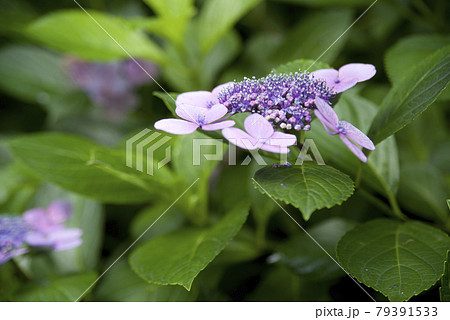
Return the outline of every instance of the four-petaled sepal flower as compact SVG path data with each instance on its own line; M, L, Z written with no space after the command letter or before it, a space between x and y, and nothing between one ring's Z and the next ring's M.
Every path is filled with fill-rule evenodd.
M351 151L363 162L367 162L367 158L358 146L371 150L375 149L373 142L362 132L351 124L345 121L339 121L337 114L330 105L320 98L317 98L315 103L317 108L314 113L329 134L335 135L339 134L340 138Z
M222 131L223 136L229 141L241 148L249 150L254 150L259 149L276 153L289 153L289 146L296 144L296 136L292 134L288 134L280 132L274 131L273 126L262 116L258 114L252 114L245 119L244 124L245 129L247 132L237 128L227 128Z

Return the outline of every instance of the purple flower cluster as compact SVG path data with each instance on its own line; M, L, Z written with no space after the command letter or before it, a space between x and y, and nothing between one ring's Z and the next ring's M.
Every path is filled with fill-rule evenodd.
M138 60L139 65L133 60L105 63L95 63L69 58L66 63L67 68L74 82L84 91L88 94L93 103L104 109L108 116L114 119L119 119L137 107L139 103L139 98L135 91L136 88L152 80L148 75L149 73L152 77L156 77L158 71L156 65L146 61ZM146 71L145 73L140 66Z
M28 252L28 249L23 246L26 244L33 247L48 248L55 251L61 251L70 249L79 246L82 242L81 238L82 230L75 228L66 228L65 223L72 213L72 209L70 203L61 200L51 203L46 209L40 208L36 208L28 210L20 217L14 217L6 215L0 218L0 264L4 263L15 256Z
M199 128L207 131L222 130L222 135L231 143L244 149L251 150L261 149L267 151L277 153L289 153L289 147L296 144L296 136L288 133L276 131L277 129L298 131L311 129L312 113L319 119L329 134L338 135L345 144L361 161L366 162L367 158L359 147L374 150L375 146L367 136L348 122L339 120L337 115L330 105L330 100L333 96L354 86L359 82L367 80L374 76L376 72L374 65L364 64L348 64L338 70L330 69L318 70L310 74L303 72L298 72L294 74L272 74L266 77L259 79L254 78L250 79L246 78L242 81L223 84L215 88L211 92L201 91L182 93L177 97L175 113L183 119L165 119L157 121L154 125L156 129L161 130L174 134L191 134ZM237 113L247 113L251 114L245 119L244 124L245 131L234 127L234 120L224 120Z
M274 127L289 130L293 129L297 131L310 129L311 116L311 112L314 107L314 102L316 97L320 97L327 101L334 95L333 91L328 87L324 81L312 78L309 74L297 72L298 73L288 75L284 74L272 74L261 79L247 78L240 82L231 83L219 94L218 99L228 109L231 114L245 112L258 113L265 117Z

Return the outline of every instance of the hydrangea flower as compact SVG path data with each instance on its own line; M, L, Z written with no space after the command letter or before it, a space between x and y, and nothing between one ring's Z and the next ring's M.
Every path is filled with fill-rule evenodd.
M344 144L363 162L367 162L367 158L358 146L371 150L375 149L373 142L362 132L351 124L345 121L339 121L337 114L327 102L319 98L316 98L316 104L317 108L314 113L320 121L328 133L332 135L339 135Z
M143 84L152 80L133 60L105 63L97 63L84 61L72 58L68 58L66 62L67 68L73 80L82 90L86 92L94 103L105 110L108 116L114 119L119 119L123 116L136 108L139 103L139 98L135 92L135 88ZM139 60L138 62L151 76L157 76L157 66L147 61Z
M371 78L375 75L376 71L375 67L370 64L353 63L342 66L339 70L331 69L324 69L315 71L311 73L315 78L324 80L329 88L330 88L337 93L339 93L349 89L355 85L359 82L365 81Z
M183 119L176 119L174 118L158 120L153 126L158 130L162 130L174 134L183 135L192 133L200 127L202 130L213 131L235 126L235 122L232 120L228 120L217 122L216 121L224 117L228 111L226 107L220 104L217 104L209 108L184 104L177 107L175 113Z
M60 251L70 249L79 246L82 242L81 238L82 230L74 228L68 229L65 226L65 221L70 217L72 210L70 203L63 201L55 201L49 205L49 207L45 209L41 208L36 208L26 211L23 215L23 219L30 229L25 238L25 242L32 246L41 247L50 247L56 251Z
M254 150L259 149L276 153L288 153L289 149L288 147L296 143L296 136L292 134L288 134L275 131L271 123L262 116L258 114L252 114L245 119L244 123L244 127L247 132L237 128L227 128L222 130L222 134L228 141L241 148L249 150Z
M7 215L0 217L0 264L2 264L14 257L25 253L28 251L26 248L22 248L28 229L21 217L15 217Z
M247 112L257 113L265 117L274 127L288 130L293 129L297 131L310 129L311 116L311 112L314 107L314 100L317 95L327 101L333 96L332 90L326 86L325 82L311 77L308 73L302 72L298 72L294 74L271 74L261 79L247 78L240 82L233 82L226 85L218 95L219 102L226 106L231 114Z

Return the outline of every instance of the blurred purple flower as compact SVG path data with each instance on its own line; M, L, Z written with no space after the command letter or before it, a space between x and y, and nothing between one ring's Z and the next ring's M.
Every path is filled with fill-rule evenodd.
M21 217L16 217L5 215L7 216L0 217L0 264L2 264L14 257L25 253L28 251L26 248L22 248L28 229Z
M315 71L311 73L315 78L320 79L326 81L327 86L337 93L339 93L349 89L355 85L359 82L365 81L371 78L375 75L376 71L375 67L371 64L353 63L342 66L339 70L331 69L324 69Z
M332 135L339 135L341 139L350 150L362 161L367 163L367 158L364 154L358 147L359 146L371 150L375 149L373 142L362 132L351 124L345 121L339 121L337 114L328 103L320 98L317 98L315 103L317 108L314 113L321 122L328 133Z
M178 134L180 135L193 133L199 126L202 130L213 131L222 129L236 125L234 121L230 120L215 122L225 116L228 111L226 107L220 104L217 104L209 108L205 107L185 104L179 104L174 112L183 119L176 119L172 118L159 120L153 125L156 129L165 131L174 134Z
M138 66L134 60L105 63L95 63L69 58L66 64L68 70L75 83L88 94L92 101L97 105L103 108L112 119L119 119L123 116L138 107L139 102L139 98L134 90L144 83L152 81L152 77L156 77L158 71L156 65L142 60L137 60Z
M70 217L72 210L70 203L63 201L56 201L51 203L47 209L38 208L30 209L23 214L23 219L30 229L25 238L25 242L32 246L41 247L50 247L56 251L60 251L70 249L78 246L83 242L80 238L82 234L82 230L74 228L70 229L66 228L64 222Z
M296 136L292 134L288 134L274 131L272 124L262 116L258 114L252 114L245 119L244 124L245 129L247 132L237 128L227 128L222 131L223 136L232 143L241 148L249 150L254 150L259 149L276 153L288 153L289 149L288 147L296 143Z

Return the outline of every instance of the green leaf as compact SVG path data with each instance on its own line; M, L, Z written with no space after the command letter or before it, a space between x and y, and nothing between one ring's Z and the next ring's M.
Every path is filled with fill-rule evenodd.
M207 229L190 229L180 230L152 239L142 246L137 249L131 254L130 263L133 270L141 277L147 281L154 284L169 285L180 285L190 290L193 281L196 277L228 244L237 233L244 223L248 214L248 206L242 204L237 206L229 213L212 227Z
M155 197L171 199L177 188L171 188L171 175L166 166L156 171L154 177L126 166L125 152L105 148L85 139L65 134L49 133L42 133L13 139L7 144L13 155L29 168L39 177L74 192L79 193L88 197L111 203L133 203L146 202ZM133 159L136 159L136 154L133 154Z
M343 237L339 242L337 248L337 256L342 267L359 281L381 292L392 301L405 301L431 287L442 275L442 267L445 260L447 251L450 246L449 237L444 232L421 222L415 221L402 222L385 219L377 219L358 226Z
M404 164L401 169L401 175L400 186L398 194L399 201L402 207L419 216L436 222L445 223L449 218L449 212L445 202L447 195L447 191L445 181L442 173L432 166L428 164Z
M205 3L200 13L197 21L198 39L204 53L205 52L209 51L221 37L223 37L230 29L236 23L255 6L261 2L261 0L210 0Z
M178 95L178 93L168 93L157 91L153 93L153 95L161 99L164 103L173 116L178 117L176 113L175 112L176 106L175 102Z
M450 289L449 272L450 252L450 251L448 251L446 260L444 264L444 271L443 276L441 279L440 296L440 300L444 302L449 302L450 300Z
M305 220L308 220L314 211L325 207L330 208L336 205L342 204L346 199L352 195L354 190L353 181L346 175L332 167L310 163L305 163L301 166L297 167L278 168L266 167L256 172L254 179L256 181L255 185L262 193L267 193L274 198L295 206L301 211Z
M63 71L62 66L63 61L59 56L42 49L28 45L12 45L0 49L0 88L7 93L21 100L45 104L50 103L56 96L74 89L72 82Z
M344 275L342 269L315 243L304 233L298 233L275 250L280 256L281 262L290 267L296 274L308 277L309 280L318 280L330 279ZM335 251L336 245L341 237L348 231L354 227L356 223L349 220L345 220L341 218L330 218L308 229L308 233L335 259Z
M50 283L39 285L33 285L28 287L22 288L21 293L16 297L16 301L33 302L74 302L96 279L97 275L94 273L86 273L84 274L80 274L59 278L50 282Z
M444 49L440 50L423 61L415 68L408 73L408 75L395 85L383 101L382 105L369 130L369 135L375 144L377 144L404 127L408 124L424 111L432 104L447 85L450 79L450 45Z
M62 52L72 54L88 60L110 60L129 57L125 51L135 58L142 58L151 60L158 63L163 63L165 59L163 53L159 47L143 33L132 29L124 19L92 10L89 11L90 16L81 10L78 9L74 10L67 10L55 12L42 17L27 27L26 34L31 38Z
M178 286L166 286L150 284L146 282L135 274L130 268L125 258L121 259L109 270L98 284L94 292L95 301L118 302L164 302L187 301L194 301L198 294L197 290L194 289L189 292L183 288Z
M422 61L440 49L444 48L450 41L450 36L444 36L436 34L416 34L402 39L388 50L385 56L385 66L387 74L392 83L397 83L408 74L409 71Z
M278 66L272 70L272 73L278 74L281 73L287 74L294 73L300 71L304 71L308 70L308 72L311 72L322 69L325 69L332 68L327 64L319 61L315 62L314 60L306 59L298 59Z
M327 63L333 62L345 44L348 38L350 33L342 35L352 22L352 11L348 9L332 9L334 10L320 11L307 15L296 25L290 28L280 46L272 53L271 60L275 65L281 63L301 58L306 59L318 59L320 56L320 61ZM330 48L329 48L337 38L341 38ZM323 56L321 55L328 50Z
M145 18L143 22L147 30L156 34L163 36L177 44L181 44L183 40L189 20L195 14L194 0L167 0L163 1L157 0L144 0L144 2L154 10L157 15L157 19L151 19Z
M359 7L366 6L371 4L372 0L277 0L277 1L296 4L303 5L305 5L313 7L324 7L345 6L352 6Z

